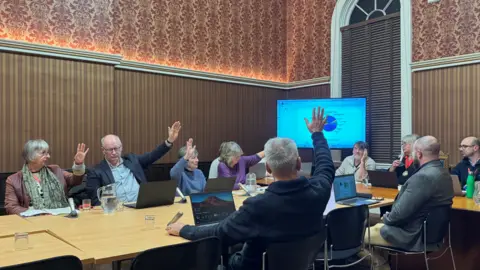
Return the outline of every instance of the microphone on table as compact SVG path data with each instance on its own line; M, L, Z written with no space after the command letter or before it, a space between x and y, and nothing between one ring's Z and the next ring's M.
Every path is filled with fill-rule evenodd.
M184 195L178 187L177 186L176 191L180 196L182 199L177 203L186 203L187 201L187 200Z

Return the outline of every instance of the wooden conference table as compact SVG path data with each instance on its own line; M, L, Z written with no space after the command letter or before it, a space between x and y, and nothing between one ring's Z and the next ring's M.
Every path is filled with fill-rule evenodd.
M480 233L476 232L480 224L480 206L476 205L473 200L465 197L453 197L451 221L451 241L456 265L456 269L467 270L475 270L480 269L476 262L480 256ZM367 188L363 185L357 183L357 192L366 193L372 193L372 196L394 199L398 193L398 189L394 189L373 187ZM399 269L412 269L419 270L426 269L422 256L399 256ZM453 269L452 262L448 253L438 259L429 261L430 269L442 270ZM273 182L273 178L267 179L257 180L258 185L268 185ZM440 253L434 253L429 257L435 257L440 255Z
M179 221L186 224L194 224L190 202L182 204L178 203L171 205L137 210L128 208L110 215L104 215L102 210L98 206L89 211L82 211L78 219L72 219L59 216L42 216L23 218L14 215L0 217L0 266L17 264L26 260L37 260L69 254L79 257L84 264L102 264L125 259L131 259L141 252L148 249L176 244L188 241L181 238L168 235L165 229L167 224L178 211L185 213ZM14 232L28 232L31 249L20 251L14 251ZM246 198L241 191L234 191L234 199L238 209ZM155 215L155 224L153 230L145 225L145 215ZM373 208L392 204L393 200L386 199L380 203L370 206ZM346 207L330 203L326 208ZM31 253L36 255L26 256Z

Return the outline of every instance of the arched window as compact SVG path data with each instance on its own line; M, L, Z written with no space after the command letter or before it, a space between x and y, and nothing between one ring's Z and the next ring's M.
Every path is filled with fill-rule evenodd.
M366 135L367 141L370 145L369 154L377 163L389 163L399 155L401 147L400 143L401 133L401 44L399 0L359 0L354 7L350 16L350 24L341 28L342 40L342 79L341 88L343 97L367 97L367 113L366 118L367 126Z
M355 6L350 17L350 24L353 24L380 17L395 13L400 12L400 0L359 0Z

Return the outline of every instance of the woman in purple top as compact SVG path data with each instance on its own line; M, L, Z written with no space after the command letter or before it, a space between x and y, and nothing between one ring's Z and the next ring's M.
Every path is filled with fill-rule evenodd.
M248 156L243 156L243 152L241 148L237 143L232 141L232 142L223 143L221 149L219 160L218 171L218 177L232 177L236 176L236 181L234 187L235 190L239 189L238 183L245 184L246 178L246 173L248 168L260 162L263 157L264 159L264 152L262 151L254 155Z

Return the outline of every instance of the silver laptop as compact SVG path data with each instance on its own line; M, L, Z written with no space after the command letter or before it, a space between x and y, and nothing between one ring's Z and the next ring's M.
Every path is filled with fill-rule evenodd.
M266 164L264 160L263 160L258 163L254 165L249 168L249 173L255 173L257 179L262 179L266 177Z
M462 190L459 179L457 175L451 175L452 183L453 184L454 196L461 196L459 197L465 196L465 194Z
M335 198L336 203L344 205L354 206L363 205L368 205L377 203L380 201L376 200L357 196L355 178L353 174L351 175L335 176L334 183L333 183Z

